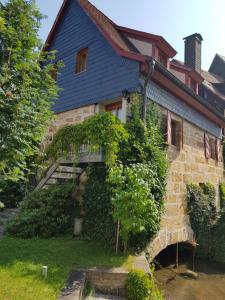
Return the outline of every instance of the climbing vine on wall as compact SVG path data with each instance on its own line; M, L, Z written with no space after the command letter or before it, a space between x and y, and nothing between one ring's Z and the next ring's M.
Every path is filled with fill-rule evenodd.
M200 256L208 258L221 263L225 263L225 254L224 250L225 244L225 210L223 209L219 212L216 211L215 204L215 189L213 185L209 183L207 183L200 186L196 184L189 184L187 187L187 193L188 209L190 217L191 225L195 233L196 238L199 245L197 249ZM221 198L225 199L223 192L221 192ZM225 184L220 184L220 191Z
M76 157L78 157L80 147L84 144L88 144L90 148L90 151L97 151L100 147L103 149L105 156L105 162L108 166L112 165L116 162L118 153L120 149L120 145L121 141L126 141L128 138L128 133L124 127L120 120L110 113L99 113L81 123L83 124L65 126L57 132L52 142L47 149L47 155L48 157L56 159L60 157L64 157L72 154Z
M58 131L52 143L47 150L47 157L56 159L74 153L78 156L79 149L82 144L89 144L92 151L102 148L105 156L105 166L102 170L104 176L99 177L99 171L96 167L91 169L86 189L85 201L86 215L84 223L85 235L91 236L98 239L113 240L113 233L115 241L115 223L120 225L120 237L124 244L134 245L140 248L144 246L159 229L160 219L163 209L163 197L165 192L167 169L167 163L166 159L163 135L161 131L161 116L155 105L149 103L147 117L144 123L140 117L141 97L135 95L131 100L128 122L124 124L116 117L109 113L103 113L97 114L85 121L81 124L68 126Z

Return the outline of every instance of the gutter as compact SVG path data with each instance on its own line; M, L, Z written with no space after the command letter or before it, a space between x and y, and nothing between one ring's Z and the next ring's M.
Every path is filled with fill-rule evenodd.
M146 62L148 65L148 74L145 80L143 88L143 99L142 114L142 118L145 123L146 118L147 108L148 97L147 99L147 86L154 73L155 69L155 65L156 61L152 58L148 58L146 61Z
M174 75L164 67L158 62L154 60L155 62L155 68L172 81L184 91L192 97L202 105L208 109L209 111L213 113L224 122L225 122L225 119L223 115L219 113L216 109L205 101L204 100L201 96L198 95L188 87L182 82Z

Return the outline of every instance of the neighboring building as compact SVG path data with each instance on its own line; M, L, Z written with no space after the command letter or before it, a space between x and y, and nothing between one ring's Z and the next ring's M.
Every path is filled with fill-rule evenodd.
M204 80L200 88L200 90L199 94L207 101L216 108L219 112L225 116L225 57L220 55L216 54L208 72L206 71L202 71L202 75L204 79Z
M225 126L225 119L221 113L205 99L198 94L205 82L204 75L201 71L201 35L195 34L185 38L185 64L173 59L176 54L175 50L163 37L123 27L117 25L86 0L65 0L49 35L45 46L46 50L57 50L57 59L63 61L65 65L57 79L59 85L62 89L59 98L54 104L54 108L57 118L49 129L46 139L50 142L55 132L62 126L79 123L99 111L110 111L126 122L127 106L125 94L129 93L131 98L144 94L144 84L151 71L151 76L146 89L147 97L159 105L167 119L168 156L170 167L168 179L167 194L165 198L165 213L162 219L161 229L157 237L152 244L151 256L154 256L168 245L178 242L187 241L192 242L193 234L186 211L186 183L191 182L199 183L210 182L214 184L217 190L217 207L219 208L218 186L219 182L224 181L224 176L221 141L222 137L222 130ZM216 70L216 60L211 68Z

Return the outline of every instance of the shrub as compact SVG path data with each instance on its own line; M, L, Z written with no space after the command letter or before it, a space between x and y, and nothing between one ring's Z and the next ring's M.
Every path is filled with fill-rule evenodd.
M110 169L108 181L113 188L112 189L113 194L112 201L114 210L113 215L115 219L119 221L122 226L121 229L121 235L125 244L126 245L132 233L137 234L150 229L151 233L156 233L159 228L160 219L162 210L161 204L155 196L153 192L156 186L160 186L161 184L154 169L151 165L138 163L140 164L134 164L124 167L120 166Z
M7 180L8 181L4 180L5 181L0 182L0 196L1 202L3 202L6 208L13 208L17 207L20 202L21 202L25 195L25 188L26 184L23 182L14 182Z
M148 275L141 270L134 270L129 273L126 285L127 291L127 295L129 300L162 300L163 296L157 287L154 278L150 279Z
M0 211L2 211L4 209L5 205L0 201Z
M225 205L225 183L221 183L219 187L220 189L220 201L221 207L222 209Z
M54 185L46 190L35 191L29 194L21 203L19 214L12 220L8 222L6 229L7 233L18 237L25 238L40 237L47 238L63 234L72 231L73 222L75 210L75 204L72 196L74 189L74 183L68 182Z

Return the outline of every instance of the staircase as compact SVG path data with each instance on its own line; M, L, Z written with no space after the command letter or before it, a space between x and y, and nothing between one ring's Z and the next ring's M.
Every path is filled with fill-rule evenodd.
M51 185L61 182L66 180L79 178L82 173L83 173L83 169L82 168L74 167L72 161L74 161L73 156L71 156L71 158L67 160L62 160L53 164L48 170L46 174L41 180L38 184L35 190L46 189ZM96 152L92 152L90 151L90 147L87 145L82 145L80 149L79 154L78 164L86 165L90 163L100 163L104 162L104 156L101 148L97 151Z
M83 169L81 168L73 167L73 164L69 161L59 161L61 162L54 163L49 169L46 174L42 179L37 186L35 190L46 189L50 186L54 184L62 182L67 180L74 179L78 178L83 171Z

